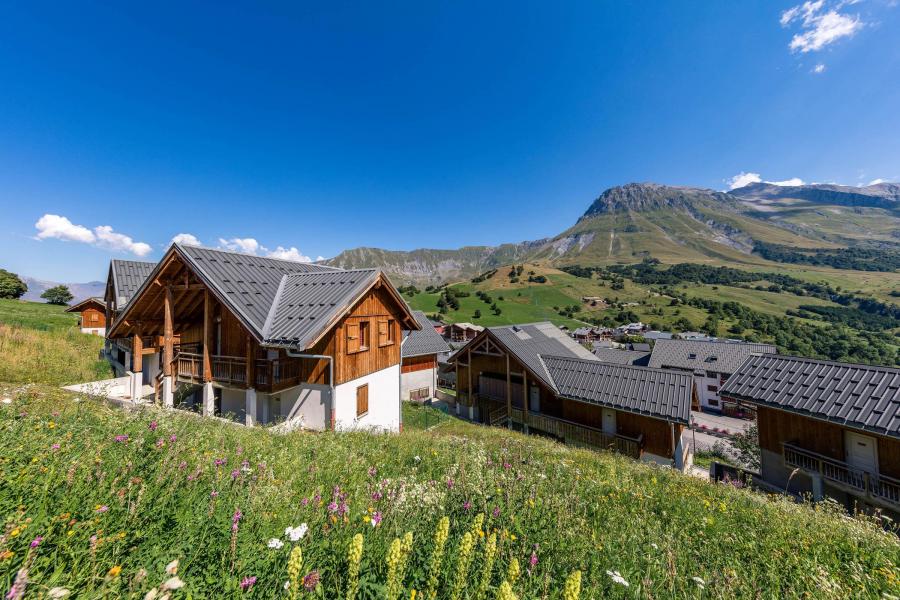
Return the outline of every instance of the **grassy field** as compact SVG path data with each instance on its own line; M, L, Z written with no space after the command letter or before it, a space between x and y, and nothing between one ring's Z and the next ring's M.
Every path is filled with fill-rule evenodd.
M82 334L77 326L78 316L64 312L64 307L39 303L0 299L0 381L15 381L54 384L67 384L110 377L111 373L107 363L97 358L104 342L101 337Z
M10 590L20 569L27 568L27 596L44 597L52 588L65 588L78 598L141 598L168 582L177 597L345 597L348 588L358 588L357 598L409 597L433 589L437 598L495 598L506 580L519 598L562 598L566 578L579 570L582 598L849 598L871 598L900 593L900 540L869 522L847 518L828 505L813 507L704 481L609 454L584 451L498 429L470 425L448 418L427 432L413 428L423 420L409 414L403 435L274 433L152 408L128 413L42 386L0 390L11 401L0 404L0 509L6 524L0 543L0 589ZM362 543L359 563L347 552L357 535ZM302 562L289 563L294 548L301 548ZM434 534L446 517L448 537ZM411 532L410 544L393 541ZM314 591L303 591L304 577Z

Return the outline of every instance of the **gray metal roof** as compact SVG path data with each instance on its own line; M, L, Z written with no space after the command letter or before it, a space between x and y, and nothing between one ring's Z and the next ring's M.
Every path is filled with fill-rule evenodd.
M111 262L111 272L113 284L113 288L117 310L121 311L130 301L156 266L157 263L114 259Z
M375 282L380 272L375 269L359 270L332 270L310 273L297 273L284 276L278 290L270 315L265 324L262 336L266 344L302 348L308 347L328 324Z
M447 353L451 351L450 347L444 339L436 332L432 323L422 311L411 311L414 316L421 327L421 330L408 331L404 331L404 339L401 350L402 357L411 357L425 355Z
M720 395L794 412L813 418L824 419L848 427L900 438L900 368L824 361L799 357L767 355L749 357L720 390Z
M596 361L545 355L543 361L561 396L581 401L685 424L689 423L693 385L691 374L675 371L606 363Z
M335 272L336 269L310 263L302 263L193 246L175 244L214 289L215 288L226 301L232 310L242 316L255 329L258 334L262 332L283 276L300 273L319 272Z
M555 389L554 383L539 355L565 356L593 361L597 360L593 354L575 341L550 322L540 322L531 324L490 327L489 332L499 341L522 363L552 389Z
M705 341L695 340L659 339L655 343L649 362L650 368L674 368L696 370L703 370L727 374L734 373L747 357L756 354L777 353L776 347L769 344Z
M649 360L650 352L646 352L599 347L594 349L593 353L600 361L613 364L646 366Z

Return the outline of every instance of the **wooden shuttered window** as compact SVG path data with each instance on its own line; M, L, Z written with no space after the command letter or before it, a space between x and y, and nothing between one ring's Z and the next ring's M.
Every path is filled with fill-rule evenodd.
M357 391L357 417L360 417L368 412L368 383L358 387L356 391Z
M378 326L379 346L384 346L393 344L395 340L395 319L382 319L378 321Z
M347 353L359 352L360 348L360 328L358 323L346 323L347 345Z

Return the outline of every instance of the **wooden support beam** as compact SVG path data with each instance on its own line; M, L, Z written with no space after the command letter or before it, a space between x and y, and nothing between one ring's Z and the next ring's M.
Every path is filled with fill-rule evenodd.
M167 286L164 299L164 320L163 369L164 376L172 376L172 363L174 359L174 352L173 343L174 333L173 310L174 310L172 288Z
M253 340L250 336L247 336L246 341L246 384L248 388L255 388L255 375L256 371L255 352L255 344Z
M529 422L530 400L530 391L528 385L528 380L527 373L523 373L523 422L523 430L525 433L529 433Z
M512 430L512 411L511 388L510 358L508 352L506 355L506 391L507 399L506 397L508 418L508 428Z
M136 326L132 341L133 357L133 364L132 371L136 373L141 372L143 367L142 366L143 346L142 331L140 326Z
M467 406L473 406L474 398L473 400L472 385L472 366L471 353L472 355L471 348L468 351L468 361L467 361L469 365L467 369L468 386L467 391Z
M213 314L212 316L211 298L207 289L203 295L203 302L204 306L203 317L203 366L202 377L204 382L208 382L212 380L211 358L210 358L213 341L212 336L214 328L212 322Z

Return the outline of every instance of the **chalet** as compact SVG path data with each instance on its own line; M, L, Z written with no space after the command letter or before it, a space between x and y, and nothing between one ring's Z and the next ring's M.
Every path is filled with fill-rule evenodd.
M404 332L401 349L401 371L400 392L401 400L416 400L421 401L433 397L437 386L438 361L441 356L449 353L451 349L447 343L437 332L424 313L420 311L411 311L422 329Z
M761 478L779 489L811 493L816 500L829 496L843 503L850 509L867 510L875 507L888 510L895 520L900 517L900 369L896 368L824 361L797 357L767 354L748 358L721 389L722 398L756 404L761 461Z
M613 330L605 328L593 327L582 327L575 329L572 333L572 337L578 341L583 343L592 342L603 340L611 340L613 336Z
M478 334L484 330L484 327L465 322L460 323L455 323L450 325L445 328L445 332L449 335L449 340L452 342L460 342L464 343L475 338Z
M698 410L709 410L735 416L744 416L743 408L738 404L730 401L725 403L720 398L719 389L748 357L755 354L777 353L775 346L767 344L722 342L691 340L674 340L658 339L655 344L649 360L649 367L680 370L692 373L698 404L694 408Z
M157 263L114 259L110 262L104 298L105 308L105 320L108 325L113 323L116 318L124 309L155 267ZM105 347L105 352L117 376L122 376L132 368L132 347L130 338L114 338L107 335Z
M106 311L104 302L102 298L90 297L68 308L65 312L79 313L79 326L82 333L94 335L105 336L106 328Z
M473 420L492 425L504 425L547 436L572 444L614 450L630 456L685 468L691 461L689 447L681 440L690 417L692 388L690 376L682 373L617 364L604 363L549 322L488 328L450 358L456 369L457 391L457 411Z
M162 405L194 408L206 415L234 415L247 425L287 420L314 429L399 429L401 420L399 399L401 331L421 328L392 284L378 269L347 270L174 244L118 313L110 329L110 337L131 339L134 390L149 378Z

